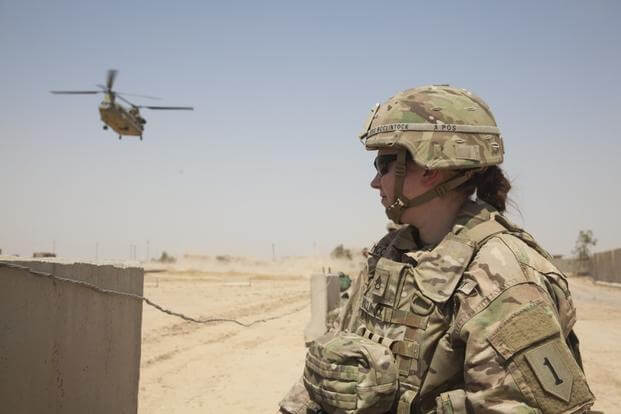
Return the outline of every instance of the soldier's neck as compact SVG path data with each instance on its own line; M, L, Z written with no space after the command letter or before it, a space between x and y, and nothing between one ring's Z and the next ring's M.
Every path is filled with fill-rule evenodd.
M403 222L414 226L418 229L420 240L424 246L434 246L440 242L452 229L458 214L464 201L462 197L452 197L448 196L434 199L420 206L405 211L403 218ZM415 209L417 211L409 211Z

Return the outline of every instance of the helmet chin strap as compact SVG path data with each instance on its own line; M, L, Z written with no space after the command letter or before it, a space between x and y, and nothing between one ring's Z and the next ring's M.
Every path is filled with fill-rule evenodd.
M401 218L405 210L425 203L437 197L441 197L450 191L456 188L470 179L476 170L469 170L462 174L457 175L432 188L424 193L411 199L406 198L403 194L403 189L406 172L406 150L400 149L398 153L395 168L395 200L386 210L387 217L397 224L403 224Z

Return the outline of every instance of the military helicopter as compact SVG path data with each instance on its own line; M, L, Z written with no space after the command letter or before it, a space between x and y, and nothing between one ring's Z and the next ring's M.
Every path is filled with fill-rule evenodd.
M99 106L100 118L104 124L102 129L106 130L110 127L119 134L119 140L124 136L139 136L141 141L146 121L140 114L140 109L143 108L155 110L193 110L193 107L185 106L158 106L136 105L122 96L134 96L152 99L160 99L150 96L121 93L112 90L113 85L117 74L117 70L109 70L107 74L106 85L97 85L101 90L75 91L58 91L60 90L49 91L53 94L94 94L103 93L104 97ZM131 106L128 108L116 102L117 98Z

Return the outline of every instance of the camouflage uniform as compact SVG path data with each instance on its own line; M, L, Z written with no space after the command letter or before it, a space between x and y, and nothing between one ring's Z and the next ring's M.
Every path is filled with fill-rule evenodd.
M370 253L367 272L356 281L353 294L341 315L340 330L390 349L398 377L398 389L390 405L376 395L368 400L384 401L382 406L371 407L355 386L368 379L368 371L377 372L379 378L391 378L392 364L375 364L351 351L357 341L328 341L318 347L310 349L303 378L280 403L281 410L290 413L317 413L323 410L334 413L586 413L595 401L583 373L577 338L573 331L576 315L566 278L550 261L550 257L529 234L512 224L490 205L482 201L466 200L450 232L435 246L421 246L416 228L408 225L389 233L375 245ZM380 149L378 141L393 142L401 140L401 147L417 147L413 157L420 166L444 163L442 168L493 165L502 162L502 142L498 130L478 128L476 115L467 126L452 132L429 132L415 125L408 142L385 119L379 124L387 129L374 138L373 134L365 136L368 149ZM365 130L372 131L373 123L395 108L406 107L396 118L432 113L421 101L419 90L405 92L390 100L384 109L376 108ZM440 97L450 103L472 95L461 90L442 87ZM485 120L481 125L496 126L488 107L478 98L473 98ZM402 210L417 202L403 198L388 214L397 222ZM362 374L359 378L336 379L334 372L352 372L352 365ZM455 186L462 178L458 175L448 187ZM428 107L439 105L436 99L430 101ZM360 349L366 349L368 344L360 340ZM396 193L397 202L403 194Z

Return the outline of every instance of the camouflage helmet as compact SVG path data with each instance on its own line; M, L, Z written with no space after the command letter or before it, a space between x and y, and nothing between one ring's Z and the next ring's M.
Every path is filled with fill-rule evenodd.
M367 150L377 150L382 148L401 147L409 152L416 163L427 169L462 169L477 168L500 164L503 160L504 149L500 133L490 109L482 99L466 90L444 85L429 85L403 91L391 98L384 105L376 105L360 136Z
M310 345L307 353L303 378L304 385L313 401L320 405L325 412L332 414L381 414L389 412L394 404L399 384L399 373L393 353L388 347L353 333L342 332L331 332L319 338Z
M397 224L401 224L401 216L407 208L422 204L436 197L440 197L469 180L473 174L490 166L502 163L504 151L501 135L494 118L487 104L480 98L466 90L444 85L429 85L402 91L382 105L376 104L360 136L367 150L375 150L391 148L397 149L397 155L395 171L395 200L386 210L388 217ZM415 163L429 170L443 169L458 170L459 173L421 195L412 199L406 198L403 194L403 183L406 172L406 152L410 154Z

